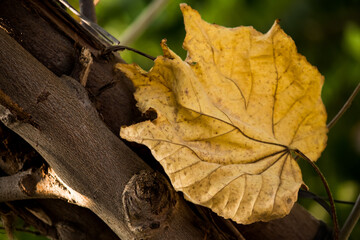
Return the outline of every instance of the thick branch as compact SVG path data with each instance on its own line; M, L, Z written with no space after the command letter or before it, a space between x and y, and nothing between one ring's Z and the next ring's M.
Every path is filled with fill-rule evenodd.
M122 199L123 191L130 178L141 170L150 171L149 167L144 163L113 134L100 119L87 96L87 93L79 83L68 77L58 78L31 56L2 30L0 30L0 48L4 50L0 54L0 61L4 63L0 67L0 102L10 109L10 113L4 114L1 120L5 125L17 133L34 147L50 165L65 184L89 199L87 207L101 218L123 239L135 238L140 233L132 231L129 227L124 214L124 203ZM170 236L174 236L174 239L181 239L185 237L192 239L199 239L203 237L203 228L208 228L212 232L211 227L194 215L183 202L175 200L173 210L167 211L169 227L154 233L156 239L166 239ZM168 191L175 191L171 187ZM182 232L181 236L177 233Z

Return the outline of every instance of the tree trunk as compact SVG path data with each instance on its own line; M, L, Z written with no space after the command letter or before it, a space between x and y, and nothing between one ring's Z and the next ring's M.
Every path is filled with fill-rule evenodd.
M120 140L118 133L120 126L133 123L141 118L135 107L135 102L132 95L133 87L121 72L115 72L113 66L122 59L113 54L102 56L100 51L108 45L90 33L70 17L53 1L0 0L0 119L3 124L0 133L4 146L1 153L0 172L0 213L13 212L38 228L41 233L55 239L253 239L325 239L328 233L327 227L297 205L288 217L266 223L259 223L243 226L216 216L207 209L187 203L172 187L162 173L161 167L143 147L133 144L129 147ZM22 139L32 146L27 146Z

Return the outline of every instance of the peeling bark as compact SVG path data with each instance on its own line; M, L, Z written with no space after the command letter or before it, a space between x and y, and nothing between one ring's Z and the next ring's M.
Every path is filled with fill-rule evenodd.
M19 200L32 199L61 199L73 204L80 206L87 206L87 199L83 197L83 196L64 184L57 176L55 172L50 168L46 169L43 167L35 170L30 169L26 171L21 171L13 175L2 177L0 179L0 202L6 202Z

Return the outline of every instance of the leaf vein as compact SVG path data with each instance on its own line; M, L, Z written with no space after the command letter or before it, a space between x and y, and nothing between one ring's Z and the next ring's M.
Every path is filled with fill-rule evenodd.
M245 137L253 141L270 145L273 145L281 147L288 149L289 148L285 145L277 143L274 143L253 138L245 134L240 128L235 125L230 121L230 123L226 121L221 119L214 116L209 115L205 113L201 112L198 111L187 107L182 105L182 107L191 111L193 111L197 113L208 117L211 118L215 119L231 126L235 128ZM225 114L227 118L229 118L225 113L223 114ZM220 108L219 110L221 111Z
M271 41L272 39L273 56L274 67L276 75L276 82L275 91L273 95L273 101L272 118L272 132L274 137L276 138L275 134L274 123L274 117L275 109L277 98L278 85L279 81L279 76L276 61L275 47L274 43L274 39L272 36Z

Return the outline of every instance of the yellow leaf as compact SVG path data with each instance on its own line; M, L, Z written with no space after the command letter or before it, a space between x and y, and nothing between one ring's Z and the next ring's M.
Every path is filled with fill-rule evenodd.
M164 54L156 59L154 67L147 73L135 65L120 64L116 66L134 82L136 89L135 97L142 112L153 109L157 112L157 119L122 128L120 133L122 138L147 145L156 159L162 164L175 189L183 192L188 201L208 207L220 215L242 224L248 224L258 221L267 221L287 215L297 199L297 192L303 182L300 168L290 152L296 148L313 161L317 160L325 147L327 138L326 113L320 97L323 78L316 68L310 65L303 56L298 53L292 39L286 35L276 21L265 35L250 27L227 28L207 23L201 19L199 13L183 3L181 9L183 13L187 35L184 42L184 48L189 52L185 62L167 47L164 40L161 44Z

